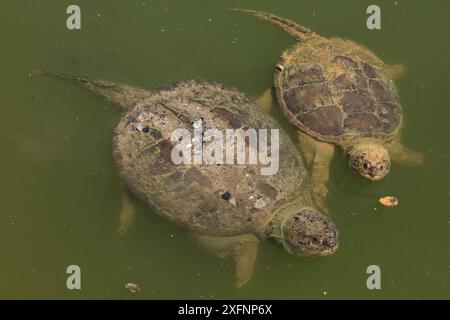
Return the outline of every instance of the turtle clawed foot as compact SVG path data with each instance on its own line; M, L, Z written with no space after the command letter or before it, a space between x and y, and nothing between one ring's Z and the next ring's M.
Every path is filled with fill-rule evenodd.
M398 64L394 65L388 65L388 72L392 79L396 80L400 78L406 73L407 69L407 67L403 64Z
M408 157L407 164L414 167L421 165L423 163L425 158L423 154L419 152L411 151L411 152Z
M135 220L136 212L135 214L135 209L128 195L123 193L121 201L121 209L119 213L119 225L118 232L120 236L121 236L125 235L129 228L133 223Z
M423 153L417 152L408 148L404 147L401 153L397 155L396 154L392 161L395 161L401 165L408 167L416 167L420 165L424 162L425 157L424 157Z
M252 277L254 271L258 248L258 242L254 241L251 241L243 243L236 251L234 259L236 266L236 280L235 287L240 288L247 284Z
M236 279L235 286L236 288L240 288L244 286L248 283L252 276L252 274L247 273L241 274L243 273L236 272Z

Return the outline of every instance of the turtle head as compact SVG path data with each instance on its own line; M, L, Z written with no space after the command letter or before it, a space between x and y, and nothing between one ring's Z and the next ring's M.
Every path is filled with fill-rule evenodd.
M391 166L390 158L387 150L382 144L370 141L361 141L351 145L347 149L347 153L349 156L349 162L351 167L364 177L370 180L375 181L381 180L383 178L388 174Z
M316 209L311 207L304 207L294 211L295 213L281 216L277 215L271 222L266 230L266 234L269 238L273 238L283 246L287 252L293 255L310 256L325 256L333 254L338 247L339 241L339 235L337 230L330 218Z

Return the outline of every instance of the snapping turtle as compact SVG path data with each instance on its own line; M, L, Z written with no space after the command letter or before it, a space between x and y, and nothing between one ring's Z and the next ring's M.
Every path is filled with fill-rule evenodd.
M155 210L158 214L194 234L202 245L223 257L230 256L235 260L236 268L237 286L243 286L250 278L254 268L259 239L272 239L293 255L320 256L332 254L338 248L338 233L332 221L313 206L309 190L309 180L303 165L303 160L291 141L283 131L279 130L279 173L272 175L260 175L261 164L201 164L173 163L172 149L181 141L171 134L177 129L186 129L190 133L201 124L202 134L210 127L221 131L238 128L271 129L279 128L277 123L251 103L241 92L214 82L200 81L186 81L152 92L122 84L117 84L80 77L70 77L57 74L46 74L70 80L123 109L124 113L115 129L113 141L113 156L121 178L132 193ZM278 152L277 148L271 148L273 142L268 140L270 152ZM123 201L125 211L130 211L128 201ZM191 145L186 144L186 152L195 151Z
M299 138L307 164L310 168L313 189L321 198L328 193L325 184L329 177L329 165L335 150L334 145L340 146L348 157L350 166L363 176L373 181L382 179L391 169L391 159L404 164L417 165L422 161L422 155L400 144L400 132L403 117L402 110L396 88L392 78L402 70L402 66L388 66L366 48L351 41L338 38L325 38L293 22L268 13L251 10L232 9L250 14L279 26L299 42L282 53L276 65L275 78L275 95L282 111L289 121L299 129ZM272 106L272 92L268 89L258 101L266 110Z

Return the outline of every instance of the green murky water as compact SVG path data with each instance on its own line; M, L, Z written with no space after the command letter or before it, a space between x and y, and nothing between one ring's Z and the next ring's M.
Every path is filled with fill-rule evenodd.
M366 8L372 1L331 1L303 0L276 2L267 0L237 1L168 1L156 0L120 1L78 0L82 13L82 31L68 31L65 26L66 7L76 1L40 1L0 0L0 33L1 45L0 78L0 298L143 298L147 299L188 298L450 298L450 169L449 19L450 5L449 1L376 1L382 8L382 31L369 31L366 27ZM397 83L405 113L404 141L407 145L424 153L427 160L415 170L395 166L388 178L373 185L350 172L340 154L334 158L328 203L341 233L341 245L336 254L326 258L294 258L268 243L262 244L253 280L243 289L234 288L234 269L231 263L209 255L190 241L186 233L163 220L138 203L138 220L125 237L117 235L117 214L123 189L113 167L111 152L111 136L119 112L87 92L63 82L29 76L34 67L122 82L152 89L182 79L201 78L214 79L239 88L254 98L272 84L273 65L280 52L293 42L288 35L275 27L251 17L227 11L229 7L253 8L275 13L303 24L324 35L346 37L366 45L388 63L405 63L408 73ZM82 290L69 291L66 287L66 266L78 264L82 271ZM366 286L366 267L373 264L381 266L382 289L369 291ZM397 208L380 208L376 199L385 194L394 194L401 200ZM122 287L125 282L137 282L143 290L134 297Z

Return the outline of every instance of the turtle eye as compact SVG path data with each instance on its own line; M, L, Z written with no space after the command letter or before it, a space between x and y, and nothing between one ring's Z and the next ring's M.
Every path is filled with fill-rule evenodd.
M381 172L382 171L384 170L384 166L382 164L380 167Z
M363 166L363 167L365 170L369 169L370 165L368 161L364 161Z

